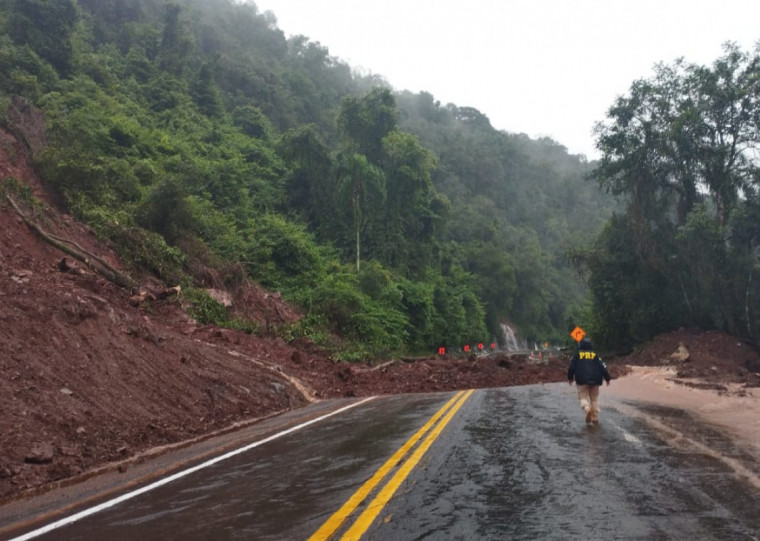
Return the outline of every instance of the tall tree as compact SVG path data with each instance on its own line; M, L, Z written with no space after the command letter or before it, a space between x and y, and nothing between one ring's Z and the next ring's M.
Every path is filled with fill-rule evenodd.
M396 128L398 120L398 113L395 100L389 88L375 87L364 97L349 96L344 98L338 118L339 127L348 141L371 161L376 164L381 161L383 154L382 139Z
M177 76L181 76L187 66L190 55L194 47L194 41L186 21L182 18L183 8L177 4L171 3L166 6L163 32L159 54L161 68Z
M381 227L375 233L376 254L386 263L396 268L403 267L410 268L418 271L429 264L425 252L429 252L431 240L445 218L445 214L437 214L442 211L431 181L431 173L435 166L435 159L432 153L421 145L415 136L394 130L383 138L383 168L386 173L388 198L384 207Z
M357 271L360 271L361 251L361 233L378 213L386 196L384 175L380 169L369 162L365 156L352 152L346 152L339 156L338 161L339 178L337 188L337 194L340 200L349 202L354 225L355 257Z
M190 89L192 97L202 112L209 117L218 117L222 115L224 110L221 93L215 80L214 69L208 62L204 62Z
M720 226L726 224L740 191L757 181L759 169L753 158L760 149L760 133L757 129L760 112L760 47L752 54L743 53L735 45L727 44L725 55L716 61L711 68L678 61L670 66L657 66L654 79L634 81L630 95L620 97L609 111L609 121L596 126L597 144L602 153L602 158L594 176L607 188L614 193L627 195L631 212L645 219L661 215L677 200L677 224L682 225L702 190L709 193L715 205L715 216Z
M335 185L334 164L328 147L322 142L313 126L307 126L296 130L290 130L283 135L278 146L278 151L288 163L290 171L287 181L288 194L290 205L293 209L300 213L312 229L329 238L329 233L335 222Z

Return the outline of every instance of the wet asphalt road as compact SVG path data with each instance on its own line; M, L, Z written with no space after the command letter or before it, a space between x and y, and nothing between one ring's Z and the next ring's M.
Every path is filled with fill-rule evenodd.
M362 539L397 540L428 539L639 539L643 540L676 539L760 540L760 487L737 474L731 465L742 464L744 473L760 474L760 467L751 451L735 448L730 439L675 410L607 401L602 390L601 426L586 427L572 386L554 384L475 391L460 407L364 533ZM383 396L43 535L39 539L107 539L111 540L194 539L307 539L455 394ZM341 534L368 504L370 495L337 533Z

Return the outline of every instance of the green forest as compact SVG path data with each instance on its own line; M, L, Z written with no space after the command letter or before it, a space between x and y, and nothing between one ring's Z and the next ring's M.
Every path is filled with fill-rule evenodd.
M60 207L87 224L128 262L134 275L153 275L168 284L180 284L198 321L294 339L305 335L334 353L336 359L357 360L503 341L502 324L509 323L527 342L567 343L569 329L580 324L603 346L623 351L662 332L686 326L723 330L754 341L760 336L758 149L760 142L760 52L743 52L730 44L711 67L677 63L659 66L651 78L632 82L629 92L614 102L596 130L600 161L570 154L559 142L493 129L485 111L437 101L432 94L394 90L382 77L361 75L308 36L285 37L272 13L261 13L253 2L215 0L0 0L0 122L23 142L36 169ZM305 318L288 328L261 329L232 315L205 292L205 288L231 288L245 280L252 280L304 310ZM15 189L14 179L4 179L3 190Z

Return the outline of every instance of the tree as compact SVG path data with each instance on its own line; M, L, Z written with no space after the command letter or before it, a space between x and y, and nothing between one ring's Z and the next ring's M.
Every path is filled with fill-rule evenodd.
M643 221L666 213L677 197L676 222L681 226L696 202L700 191L707 191L715 205L715 217L719 225L725 225L738 198L739 191L756 182L760 169L753 158L760 149L760 133L757 129L760 109L760 47L751 55L739 51L735 45L727 44L725 55L714 63L712 68L686 63L680 60L670 66L657 66L654 79L634 81L629 96L620 97L609 111L609 122L597 125L597 145L603 156L593 176L612 193L628 195L630 213Z
M382 141L384 137L396 129L398 113L394 97L389 88L374 87L367 95L361 98L354 96L349 96L343 99L337 123L348 142L374 163L379 163L383 155Z
M353 220L355 239L355 258L357 271L360 271L361 247L361 232L376 214L386 196L384 175L380 169L370 163L365 156L352 152L347 152L340 155L338 159L338 170L339 178L337 188L338 200L349 201Z
M71 35L78 18L76 7L72 0L9 0L8 33L16 44L29 46L41 57L49 62L61 75L68 75L72 67L73 49L71 41Z
M441 205L431 181L431 173L435 166L435 159L432 153L421 145L416 137L394 129L385 136L382 142L383 157L382 164L386 175L387 195L386 202L382 210L383 216L380 227L375 231L374 240L375 251L378 257L391 266L409 268L418 271L427 266L430 244L435 234L444 222L446 209L445 204Z
M273 130L272 126L265 114L257 107L251 104L238 107L233 111L233 124L241 129L249 137L261 139L268 141L271 137Z
M192 36L186 23L181 16L183 11L182 7L176 4L171 3L166 6L163 34L159 51L160 64L161 68L177 76L181 76L186 68L190 54L193 50L194 44Z
M483 300L486 313L486 322L489 332L493 335L498 335L500 331L501 317L507 314L515 316L513 312L513 303L516 293L516 274L514 265L505 251L497 249L494 245L481 242L471 243L465 247L465 267L467 271L478 277L475 285L479 298ZM531 289L529 294L534 295L538 293Z
M225 113L220 90L215 81L213 69L209 63L204 62L190 89L195 102L203 113L210 117L218 117Z
M290 130L283 135L278 146L278 151L288 164L290 171L287 181L287 189L290 206L302 215L307 222L315 230L329 237L328 233L335 221L335 182L334 165L329 149L319 138L314 126L310 125L296 130Z

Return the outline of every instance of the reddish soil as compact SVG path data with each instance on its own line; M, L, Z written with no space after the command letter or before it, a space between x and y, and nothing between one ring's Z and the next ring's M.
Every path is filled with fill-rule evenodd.
M731 383L741 384L746 387L760 387L760 357L756 346L721 332L714 331L704 332L694 329L683 329L658 336L645 346L629 355L610 362L635 366L659 366L673 368L676 377L685 384L718 390L726 390ZM677 354L679 345L684 347L689 357L685 360L679 360ZM685 382L696 379L700 382Z
M565 380L567 359L555 356L538 362L522 356L504 354L465 358L432 358L374 366L336 362L305 339L288 345L281 339L197 324L186 313L182 294L160 301L134 302L134 291L122 289L91 272L61 272L59 264L63 254L31 232L1 194L0 205L0 394L3 398L0 413L0 503L83 478L106 467L124 467L128 460L159 446L188 441L328 397L344 397L518 385ZM734 339L717 333L685 332L656 339L649 348L611 364L613 376L623 375L626 362L660 365L682 340L690 348L691 360L679 364L680 370L719 383L725 378L757 386L760 359L754 351ZM0 132L0 180L11 176L28 185L45 204L34 211L35 220L49 232L72 241L119 268L118 258L85 226L52 208L43 188L25 162L23 149L8 135ZM278 296L246 283L234 292L232 306L267 329L296 320L299 314ZM144 277L145 286L156 283Z

